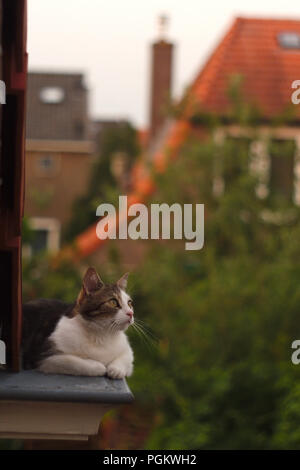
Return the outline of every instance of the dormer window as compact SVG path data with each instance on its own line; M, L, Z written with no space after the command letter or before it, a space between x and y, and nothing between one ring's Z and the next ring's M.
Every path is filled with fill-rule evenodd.
M272 197L283 199L287 201L292 201L294 194L294 173L296 149L296 145L294 140L273 139L270 144L269 148L270 162L270 192Z
M300 34L296 32L281 32L283 33L279 33L277 38L280 45L282 47L286 49L299 49L300 51Z
M40 94L40 99L43 103L50 104L56 104L60 103L64 100L65 94L63 88L59 87L45 87L41 89Z

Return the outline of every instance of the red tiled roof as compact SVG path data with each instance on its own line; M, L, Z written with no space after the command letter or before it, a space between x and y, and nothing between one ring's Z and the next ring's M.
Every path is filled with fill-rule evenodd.
M291 85L294 80L300 79L300 49L288 49L281 46L278 41L278 35L285 32L300 33L300 20L263 19L249 18L237 18L229 30L198 75L191 88L191 93L195 101L203 106L205 110L221 113L226 113L229 104L227 96L229 77L235 74L243 75L243 84L242 89L245 100L256 103L266 118L282 111L287 105L291 104L291 96L292 92ZM300 107L296 107L297 115L300 116Z
M291 104L292 82L300 78L300 49L291 49L283 48L278 41L278 34L287 32L300 34L300 20L241 18L235 19L232 25L209 58L192 84L189 93L188 105L183 116L174 123L162 147L153 158L156 169L165 169L169 155L174 156L189 132L189 122L187 117L195 105L206 111L226 115L230 108L230 102L228 96L228 89L231 77L240 74L243 78L241 91L246 102L255 104L259 109L263 117L268 118L278 114L290 106L294 107L295 117L300 117L300 106Z

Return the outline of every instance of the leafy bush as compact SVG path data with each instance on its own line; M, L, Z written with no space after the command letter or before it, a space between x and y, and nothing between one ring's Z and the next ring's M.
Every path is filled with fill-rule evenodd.
M291 361L291 345L294 339L300 338L299 308L300 302L300 266L297 261L300 257L300 224L299 209L292 206L293 217L285 220L286 208L276 207L283 216L280 223L268 222L263 215L269 202L256 196L257 177L245 166L234 172L222 196L213 196L213 165L216 158L225 160L227 155L240 154L240 142L231 142L228 149L225 144L218 146L208 137L207 142L191 141L186 145L177 161L171 165L167 173L158 178L155 202L205 203L205 247L199 252L184 251L183 246L170 241L162 244L153 243L152 249L135 276L134 289L137 315L147 322L160 339L158 347L151 353L134 340L136 355L136 371L130 382L139 402L152 405L155 425L148 440L148 447L159 449L241 449L300 448L300 438L298 420L300 415L299 386L299 370Z

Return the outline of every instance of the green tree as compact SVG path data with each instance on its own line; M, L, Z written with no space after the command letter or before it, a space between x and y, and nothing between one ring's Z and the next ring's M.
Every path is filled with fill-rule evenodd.
M300 415L299 386L298 380L300 369L291 362L291 345L294 339L300 338L299 308L300 302L300 244L300 210L291 203L276 207L267 199L258 198L256 189L260 178L250 170L247 158L251 159L251 147L238 139L227 138L217 145L210 131L216 130L217 124L208 131L207 141L189 140L175 163L170 166L167 172L156 179L158 189L152 202L205 203L205 247L197 252L184 251L183 243L170 241L159 244L154 241L144 264L136 273L133 286L137 316L147 323L160 339L158 346L151 353L133 337L134 348L136 352L136 370L130 382L138 401L146 405L152 404L155 426L151 431L147 447L159 449L247 449L300 448L300 438L298 420ZM259 132L253 120L253 113L249 113L250 120L243 119L243 125L252 139L260 139ZM226 183L222 194L213 194L214 179L219 167ZM264 216L268 208L269 213L282 214L279 219ZM292 211L290 217L285 217L288 210Z
M75 301L79 292L81 284L81 274L78 266L74 266L72 261L64 260L59 262L54 262L53 258L49 255L42 253L29 258L23 259L23 280L22 284L23 290L23 300L24 302L38 298L49 298L58 299L67 302L71 302Z
M115 154L122 153L125 155L127 166L126 171L129 172L134 162L140 151L137 137L137 133L134 127L129 123L124 122L122 125L110 128L104 131L101 137L100 153L97 157L91 171L87 192L81 197L76 200L73 206L71 220L66 229L64 235L65 241L72 241L75 236L97 221L96 216L96 209L101 202L115 203L119 192L115 178L112 172L112 161Z

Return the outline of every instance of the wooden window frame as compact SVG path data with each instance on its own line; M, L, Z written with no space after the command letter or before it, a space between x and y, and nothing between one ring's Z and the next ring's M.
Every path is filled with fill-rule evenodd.
M2 27L1 31L2 53L2 76L6 86L6 104L1 106L2 117L1 124L1 139L0 172L3 183L0 188L0 222L1 226L0 241L0 254L5 263L0 273L1 297L5 306L2 310L3 336L6 345L7 355L7 368L14 371L20 371L20 352L22 317L21 260L21 231L24 203L24 175L25 153L25 103L27 68L26 40L27 36L27 0L2 0Z

